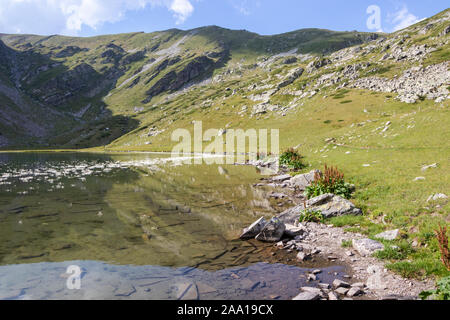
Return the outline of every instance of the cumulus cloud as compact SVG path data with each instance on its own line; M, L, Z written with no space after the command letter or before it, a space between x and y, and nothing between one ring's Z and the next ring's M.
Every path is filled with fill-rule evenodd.
M235 10L236 10L241 14L247 16L251 15L253 13L254 9L258 8L261 6L261 2L257 0L253 0L249 1L247 0L229 0L229 1Z
M106 23L113 23L124 19L127 12L132 11L141 10L149 6L154 7L158 6L165 7L172 12L177 24L181 24L193 13L194 9L191 3L192 0L0 0L0 32L9 33L19 33L17 32L51 34L55 33L70 34L77 34L85 26L95 29Z
M392 14L390 14L390 19L392 24L394 25L393 30L394 32L408 27L423 20L414 15L415 14L410 13L406 5L404 5L401 9L396 12Z

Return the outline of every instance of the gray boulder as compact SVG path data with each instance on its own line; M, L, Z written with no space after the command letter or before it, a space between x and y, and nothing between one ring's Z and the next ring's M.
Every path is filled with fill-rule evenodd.
M394 230L390 230L380 233L376 235L375 234L375 238L380 239L389 240L391 241L397 239L399 236L400 229L396 229Z
M278 242L282 237L285 231L286 227L284 223L279 219L276 217L274 217L266 224L260 233L256 236L256 240L267 242Z
M374 253L376 252L384 249L384 245L381 243L377 241L369 239L363 239L357 240L353 239L352 241L353 247L361 256L370 256Z
M249 227L244 229L242 235L241 233L240 239L245 240L255 238L263 229L267 223L267 221L262 217L256 221L250 226Z
M353 203L348 200L336 195L332 194L324 194L308 201L307 204L308 208L320 211L326 218L331 217L346 215L359 215L363 212L358 208L355 207Z
M289 181L290 184L294 187L296 187L301 190L305 190L307 186L308 188L315 179L315 172L320 173L320 171L318 170L314 170L306 174L303 174L292 177Z
M297 227L294 225L289 224L285 224L286 229L285 230L285 235L289 237L293 238L297 236L303 235L303 234L307 233L307 229L304 226L300 225Z

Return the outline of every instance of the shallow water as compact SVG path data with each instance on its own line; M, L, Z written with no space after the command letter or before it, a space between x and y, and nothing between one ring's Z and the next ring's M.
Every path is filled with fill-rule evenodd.
M199 299L262 299L273 295L285 299L292 298L305 283L304 273L313 266L292 266L276 263L284 260L289 263L287 255L274 257L272 245L236 240L242 228L263 215L272 216L282 209L267 196L270 191L252 186L262 176L255 168L247 166L217 165L175 165L162 154L117 154L113 155L69 153L0 153L0 299L122 299L178 299L184 283L190 283L189 291L196 287ZM74 264L84 268L81 290L69 290L66 286L66 267ZM328 273L341 275L346 272L343 267L330 266L322 274L325 282ZM201 292L204 284L216 290L207 294ZM152 282L154 277L161 277L161 281Z

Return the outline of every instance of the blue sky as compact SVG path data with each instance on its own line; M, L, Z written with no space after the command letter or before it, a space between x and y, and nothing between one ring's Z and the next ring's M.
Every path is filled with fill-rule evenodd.
M0 0L0 33L29 33L46 35L55 34L86 36L141 31L149 32L173 28L188 29L209 25L216 25L233 29L244 29L262 34L276 34L311 27L338 30L380 31L391 32L426 18L448 8L448 0L410 0L292 0ZM367 21L372 16L372 24L368 26ZM378 11L380 19L373 20ZM367 9L371 6L372 10L367 14ZM373 6L380 9L373 12Z

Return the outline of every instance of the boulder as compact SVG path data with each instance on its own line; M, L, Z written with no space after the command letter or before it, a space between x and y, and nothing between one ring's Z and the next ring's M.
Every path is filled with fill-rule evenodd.
M330 217L346 215L357 215L362 214L362 211L354 206L352 202L341 197L333 194L324 194L307 201L307 207L310 209L319 211L326 217ZM286 224L294 225L299 219L301 211L304 210L304 204L299 205L291 208L279 214L278 218Z
M321 172L318 170L314 170L310 172L305 174L298 175L293 177L289 180L289 184L301 190L305 190L307 186L308 188L315 179L315 174Z
M390 230L380 233L376 235L375 234L375 238L380 239L389 240L391 241L397 239L399 236L400 229L396 229L394 230Z
M242 235L241 233L240 239L245 240L255 238L263 229L267 223L267 221L262 217L256 221L251 225L247 228L244 229Z
M284 223L279 219L276 217L274 217L267 223L261 231L256 237L256 240L267 242L278 242L282 237L285 231L286 227Z
M383 244L377 241L369 239L362 239L358 240L354 239L352 240L353 248L362 256L370 256L374 253L378 251L383 250L384 248Z
M332 284L335 289L343 287L341 288L350 288L350 284L344 281L337 279L335 279Z
M354 206L352 202L339 196L332 194L325 194L312 199L307 202L307 206L311 209L321 211L325 218L346 215L358 215L362 214L362 211Z

